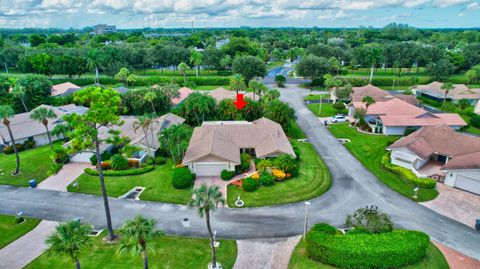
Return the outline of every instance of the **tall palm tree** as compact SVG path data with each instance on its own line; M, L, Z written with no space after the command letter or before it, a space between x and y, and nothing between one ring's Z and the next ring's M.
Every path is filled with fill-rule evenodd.
M76 265L76 269L81 269L79 260L83 249L91 245L91 238L88 236L91 231L91 227L89 225L80 223L79 221L71 221L66 223L62 223L57 226L53 234L49 236L46 240L46 244L48 245L47 254L54 255L65 256L71 259Z
M14 137L11 128L9 118L13 117L14 116L14 112L11 106L7 105L0 105L0 118L3 119L3 123L7 128L10 137L11 145L13 149L16 156L16 167L15 171L12 175L17 175L19 172L20 166L20 162L18 150L16 146L15 138Z
M366 106L366 110L368 110L368 107L376 102L374 98L370 96L365 96L362 98L362 102L364 102Z
M445 103L448 95L451 90L455 88L454 87L452 83L446 82L448 83L444 83L441 88L442 89L445 91L443 103Z
M375 67L378 63L382 61L383 56L382 53L382 49L378 47L372 47L367 53L367 59L370 63L371 61L371 67L369 83L372 83L373 77L373 72Z
M197 208L197 211L200 217L205 217L206 221L207 228L210 240L211 253L212 263L212 268L217 268L216 259L216 255L214 243L214 239L212 230L210 222L210 212L216 209L219 204L225 204L225 200L218 186L208 186L204 184L199 187L193 190L193 198L189 201L188 206Z
M155 115L156 115L156 113L154 105L154 101L157 97L156 93L152 91L150 91L145 94L143 99L151 104L152 110Z
M145 115L137 117L137 119L133 124L134 132L136 133L140 128L143 130L147 144L149 144L148 137L147 135L149 130L153 123L153 118L148 115ZM152 139L152 143L153 145L153 141Z
M190 63L190 64L194 65L196 70L196 75L198 78L199 74L199 67L202 62L203 58L203 56L200 52L193 50L192 50L190 54L190 59L189 57Z
M180 69L183 77L184 83L185 85L186 83L186 71L187 69L188 71L189 67L186 63L182 62L178 65L178 69Z
M53 119L57 118L57 116L53 110L49 108L43 107L39 107L32 111L30 118L35 120L43 124L46 130L49 143L52 151L53 151L53 144L51 138L50 131L48 127L48 119Z
M118 250L119 254L127 252L131 252L132 255L141 255L143 259L144 269L148 269L148 259L147 250L152 250L151 246L146 243L156 236L160 235L162 233L156 229L156 221L152 219L148 219L142 216L138 216L133 219L124 223L119 232L121 233L122 242Z
M19 99L20 100L25 111L26 112L28 112L28 108L27 107L24 98L25 100L26 93L24 87L19 85L16 85L13 89L11 93L14 97Z
M238 94L240 91L244 91L246 88L245 81L244 83L244 78L239 74L234 74L231 78L229 84L229 90L234 91Z
M93 49L88 52L86 59L87 59L86 65L88 69L94 69L95 71L95 84L99 84L99 70L103 65L104 60L104 56L100 50L96 49Z

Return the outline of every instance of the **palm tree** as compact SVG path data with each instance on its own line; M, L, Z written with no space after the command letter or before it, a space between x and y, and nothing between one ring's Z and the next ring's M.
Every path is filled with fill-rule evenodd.
M70 126L66 123L61 123L63 124L58 124L54 127L50 133L55 136L59 136L61 135L65 140L67 137L67 133L71 131L72 130L71 126Z
M218 203L224 205L225 203L222 192L220 191L218 186L208 186L203 183L200 187L193 190L193 198L189 201L188 206L197 208L198 213L201 218L205 216L210 242L212 263L212 268L217 268L216 261L216 255L214 243L214 239L210 222L210 211L214 210L218 207Z
M141 255L143 259L144 269L148 269L148 260L147 251L152 249L150 245L147 246L147 242L153 238L161 234L161 232L156 229L156 221L152 219L148 219L142 216L138 216L133 219L126 221L121 228L119 232L121 233L122 242L117 252L120 254L127 252L131 252L132 255Z
M450 92L450 90L454 89L454 87L452 83L447 82L442 85L441 90L442 88L445 92L443 103L445 103L449 92Z
M3 123L7 128L10 137L11 145L12 146L16 156L16 167L15 171L12 175L17 175L19 172L20 166L20 162L18 150L16 146L15 138L14 137L11 128L9 118L13 117L14 116L14 112L11 106L7 105L0 105L0 118L3 119Z
M296 161L291 155L287 154L283 154L274 159L274 163L275 167L282 170L287 171L289 171L293 169L297 166Z
M192 50L190 54L190 64L194 65L196 70L196 75L198 78L199 74L199 66L202 62L203 58L203 56L200 52L193 50Z
M377 47L372 47L367 53L367 59L370 63L371 61L371 69L369 83L372 83L373 76L373 72L375 67L378 63L382 61L382 52L381 48Z
M24 87L19 85L16 85L13 89L11 93L14 97L19 99L21 102L26 113L27 111L28 113L28 109L27 107L24 99L26 94Z
M186 83L186 71L187 69L188 71L189 67L186 63L182 62L178 65L178 69L180 69L181 70L184 82L185 85Z
M95 84L99 84L99 68L101 68L103 64L104 60L103 54L97 49L93 49L88 52L86 59L87 59L86 66L89 69L94 69L95 71Z
M477 75L475 71L476 70L470 69L472 70L468 70L465 75L468 77L468 84L469 86L471 82L475 79Z
M368 110L368 107L376 102L374 98L370 96L365 96L362 98L362 102L364 102L366 106L366 110Z
M246 88L246 86L243 77L239 74L234 74L230 80L229 86L229 90L234 91L238 94L240 91L244 91Z
M255 99L256 94L258 94L260 97L267 89L268 91L268 87L267 87L262 83L258 81L254 80L251 80L248 85L250 90L252 91L254 95L253 96L254 101Z
M46 130L49 143L52 151L53 151L53 146L48 125L48 119L52 119L57 118L57 116L53 110L49 108L43 107L39 107L32 111L30 118L35 120L43 124L44 125Z
M272 167L272 162L270 160L266 159L261 159L256 165L256 169L260 172L258 173L262 173L269 168Z
M71 259L76 265L76 269L81 269L79 260L83 249L91 245L90 237L88 236L91 231L91 226L84 224L82 224L78 221L70 221L70 222L59 224L53 234L48 237L46 241L48 247L47 254L54 255L65 256Z
M149 144L148 142L148 138L147 136L149 128L152 126L154 121L153 118L148 115L143 115L145 116L141 116L137 117L137 119L133 124L134 132L136 133L138 129L142 129L144 133L147 144ZM152 143L153 145L153 141L152 139Z
M143 99L151 104L152 110L153 110L153 114L157 115L156 114L156 113L154 105L154 101L157 97L156 93L152 91L150 91L145 94Z

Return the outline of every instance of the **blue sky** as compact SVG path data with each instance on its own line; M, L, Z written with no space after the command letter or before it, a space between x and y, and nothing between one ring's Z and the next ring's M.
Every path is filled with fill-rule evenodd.
M306 26L331 27L349 27L368 26L381 27L391 22L404 23L417 27L427 28L480 27L480 0L386 0L382 1L368 0L353 1L341 0L305 0L301 1L287 0L151 0L0 0L0 27L14 28L31 27L41 27L80 28L100 23L113 24L120 28L163 27L189 27L193 20L195 27L236 27L245 25L257 27L266 26L276 27L289 26L302 27Z

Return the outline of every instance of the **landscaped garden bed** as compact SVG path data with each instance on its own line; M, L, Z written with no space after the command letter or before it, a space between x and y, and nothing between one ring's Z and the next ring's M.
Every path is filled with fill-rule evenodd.
M36 219L24 218L23 222L19 223L16 217L14 216L0 215L0 249L6 246L12 242L16 240L33 229L39 224L40 220Z
M229 207L235 207L235 202L238 196L245 202L244 207L250 207L289 203L306 200L319 196L327 191L331 185L331 176L326 166L316 152L312 145L291 140L292 145L298 148L300 157L297 163L298 175L287 179L287 172L282 175L277 175L272 183L271 177L261 173L253 176L246 180L249 190L245 190L245 178L241 186L230 184L227 190L227 201ZM257 168L262 165L257 161ZM275 169L271 169L272 176ZM280 171L274 173L280 173Z

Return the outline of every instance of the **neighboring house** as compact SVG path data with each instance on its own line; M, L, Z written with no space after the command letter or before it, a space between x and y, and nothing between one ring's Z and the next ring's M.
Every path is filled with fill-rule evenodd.
M230 91L222 87L220 87L216 89L209 92L208 95L214 98L217 102L217 103L223 101L221 100L229 99L236 100L236 92L234 91ZM253 100L257 101L260 99L258 95L255 95L251 92L240 92L238 93L244 94L244 98L249 98Z
M126 93L129 89L123 86L118 87L113 89L114 90L118 93L121 94L121 95Z
M117 31L116 26L112 25L100 24L98 24L93 27L93 33L94 35L105 34L114 33Z
M468 191L473 193L480 194L480 138L458 132L446 125L442 124L433 126L426 126L415 132L397 141L386 149L391 150L391 160L392 164L398 165L409 169L419 176L438 178L447 185Z
M65 96L70 95L83 88L74 84L70 82L64 82L66 83L57 84L52 86L51 91L51 96L55 96L53 97L60 96Z
M156 152L160 147L158 140L158 135L162 130L174 125L183 123L186 120L172 113L167 114L157 118L145 136L145 134L142 128L140 128L135 131L134 124L137 120L137 118L133 116L121 116L123 124L119 126L116 126L112 129L120 132L119 137L126 137L130 140L129 144L137 146L141 148L141 151L137 152L133 158L138 159L142 161L145 157L150 156L154 157ZM103 141L100 145L100 150L102 153L111 149L112 145L104 141L109 137L111 136L109 132L112 128L103 127L99 129L99 138ZM87 149L76 153L72 158L72 161L81 162L89 162L90 158L95 152L93 149Z
M178 90L179 95L178 96L171 99L171 103L174 105L177 105L184 101L184 100L194 91L189 88L185 87L183 87Z
M455 87L448 92L446 99L447 101L456 102L462 99L466 99L470 101L470 103L475 104L480 98L480 88L475 89L471 89L467 86L463 84L454 84L453 87ZM435 81L431 83L426 85L418 85L414 90L416 96L428 98L439 102L443 102L445 95L445 90L441 87L445 84L443 83Z
M48 138L44 124L30 118L31 112L16 114L10 119L12 132L16 143L20 144L32 137L36 141L36 145L40 146L48 144ZM62 116L75 113L82 114L89 110L88 108L81 106L77 106L73 104L57 107L42 105L38 107L44 107L53 110L58 117L55 119L49 119L48 127L51 132L56 125L63 124ZM11 143L7 128L2 124L0 124L0 145L7 145ZM51 136L53 142L60 139L63 137Z
M219 176L222 170L234 171L236 165L241 164L240 157L240 153L247 153L253 155L257 158L273 157L282 154L288 154L295 156L293 149L281 126L277 123L266 118L261 118L252 122L242 121L221 121L203 122L202 126L195 128L188 147L182 162L184 165L188 166L190 170L198 176Z
M400 99L404 101L413 105L418 105L419 103L414 95L396 94L394 95L387 91L381 89L375 86L370 84L360 87L352 87L352 91L351 100L353 102L361 102L364 96L368 96L372 97L376 102L381 102L390 100L396 98ZM331 91L330 95L332 100L336 103L337 99L335 95L335 91Z
M386 135L403 135L407 128L418 128L431 125L445 124L455 129L458 129L468 124L457 114L453 113L440 113L436 114L432 113L410 104L397 98L395 98L388 101L377 102L369 106L366 111L365 118L373 133L382 133ZM355 109L365 109L366 107L365 103L361 102L353 102L349 107L349 116L353 117Z
M474 113L475 113L480 115L480 102L477 102L476 106L475 104Z

